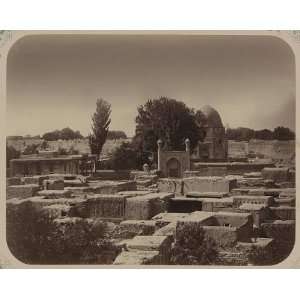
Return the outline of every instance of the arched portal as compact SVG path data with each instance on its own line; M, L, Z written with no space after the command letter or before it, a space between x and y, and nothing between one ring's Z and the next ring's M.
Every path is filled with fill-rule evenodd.
M167 176L170 177L177 178L181 177L181 166L179 161L175 158L171 158L167 163Z

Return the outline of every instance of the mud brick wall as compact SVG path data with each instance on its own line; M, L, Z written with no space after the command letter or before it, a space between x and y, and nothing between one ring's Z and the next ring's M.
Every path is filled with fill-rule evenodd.
M237 183L236 179L227 179L220 177L192 177L188 178L184 178L183 181L183 193L186 194L189 192L223 192L227 193L229 192L233 189L237 187L236 185Z
M42 185L44 180L48 179L48 176L34 176L30 177L24 177L23 180L24 184L36 184L41 186Z
M85 218L98 218L119 219L124 219L125 211L125 204L126 198L122 196L116 195L95 195L90 198L75 205L72 209L72 215Z
M264 168L262 171L262 175L264 179L270 179L275 181L276 182L283 182L290 181L289 169L287 168Z
M166 192L178 194L182 194L183 188L183 181L180 179L176 179L164 178L158 180L158 190L161 192Z
M279 221L281 220L267 223L262 223L261 226L262 232L265 237L273 238L277 240L279 240L294 241L295 237L295 221L287 220L289 221Z
M94 176L95 177L99 179L106 180L129 180L130 178L130 170L97 170Z
M287 220L295 220L295 207L284 206L281 206L277 207L270 207L270 210L272 219Z
M12 178L7 178L6 182L7 184L5 185L9 186L14 185L20 185L24 183L22 182L20 177L10 177Z
M137 186L135 181L127 181L125 182L112 182L108 184L100 184L97 186L96 184L94 187L94 193L99 194L115 194L121 191L133 191L137 189Z
M19 198L23 199L24 198L28 198L34 196L40 189L39 185L35 184L28 184L26 185L20 185L8 186L6 189L6 198L9 199L15 198Z
M249 204L259 204L267 206L273 205L274 199L272 196L260 196L242 195L236 195L238 196L233 196L233 207L237 207L237 209L240 205L248 203Z

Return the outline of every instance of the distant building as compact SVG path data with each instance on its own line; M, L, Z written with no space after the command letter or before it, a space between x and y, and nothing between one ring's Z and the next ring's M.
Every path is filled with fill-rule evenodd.
M95 157L91 156L75 155L59 155L54 151L40 151L39 154L31 155L24 155L17 159L11 159L9 168L11 177L18 176L22 176L41 175L54 173L65 174L79 174L86 171L85 169L89 163L93 163L95 161Z
M204 127L205 133L205 137L203 142L199 142L195 154L197 159L201 161L226 161L228 154L228 145L227 140L225 134L225 129L222 122L221 118L219 114L215 109L208 105L199 110L205 115L206 121Z

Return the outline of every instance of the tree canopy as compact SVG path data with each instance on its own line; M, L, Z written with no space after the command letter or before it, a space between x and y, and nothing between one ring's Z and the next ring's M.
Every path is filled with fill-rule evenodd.
M78 139L83 138L83 137L79 131L75 131L67 127L68 128L64 128L61 130L56 130L49 132L45 133L42 137L42 139L49 141L53 141L61 139L63 140L67 140Z
M126 139L127 137L127 136L124 131L114 130L109 130L107 135L107 139L109 140L116 139Z
M273 135L274 139L281 140L291 140L295 139L295 133L288 128L283 127L279 126L274 129Z
M193 109L190 108L180 101L165 97L161 97L158 99L149 99L145 104L138 107L138 114L136 118L136 131L135 140L144 151L157 151L157 140L161 139L164 143L163 147L166 149L179 150L184 150L185 145L184 142L186 138L190 139L192 149L197 143L197 142L203 138L203 132L196 122L196 115Z

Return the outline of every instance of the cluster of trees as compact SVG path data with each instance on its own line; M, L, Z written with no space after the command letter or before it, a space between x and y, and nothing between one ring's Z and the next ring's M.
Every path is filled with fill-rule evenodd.
M278 127L277 127L273 130L266 129L260 130L254 130L249 128L241 127L233 129L229 127L226 131L226 136L229 140L242 141L248 141L252 139L271 140L294 140L295 138L295 133L288 128L280 126Z
M205 132L203 126L206 121L205 116L200 110L196 111L180 101L165 97L161 97L157 99L149 99L145 104L141 105L137 108L136 127L135 135L131 142L127 142L119 147L113 154L112 161L113 168L135 168L145 163L151 163L157 152L157 139L163 140L163 150L184 150L185 146L184 139L189 138L192 150L198 142L203 140L205 136ZM97 155L99 160L104 143L108 139L126 139L127 137L123 131L110 131L109 128L111 121L111 105L106 101L102 99L97 99L95 112L92 116L91 132L88 137L91 153ZM235 129L227 128L226 133L227 139L241 141L249 141L250 139L277 140L290 140L295 139L295 133L288 128L282 127L277 127L272 131L267 129L259 130L255 130L248 128L240 127ZM42 137L45 141L52 141L60 139L67 140L84 138L79 131L75 131L67 127L63 129L45 133ZM25 148L25 154L31 154L36 152L36 146ZM9 138L20 138L17 136Z
M47 141L53 141L61 139L64 140L68 140L79 139L83 138L83 137L79 131L75 131L67 127L68 128L64 128L61 130L56 130L49 132L45 133L41 138Z
M176 100L165 97L161 97L158 99L149 99L145 104L138 107L138 114L136 118L136 133L131 143L125 143L115 150L112 156L112 166L116 169L123 169L138 168L145 163L151 163L150 157L153 157L157 151L157 139L163 140L163 149L184 150L185 146L185 139L189 137L192 149L196 145L198 141L204 139L204 132L201 126L205 121L203 114L199 111L195 111L184 103ZM96 105L96 111L92 118L92 132L89 138L90 144L91 152L99 157L103 146L108 135L110 121L111 107L104 99L98 99Z

